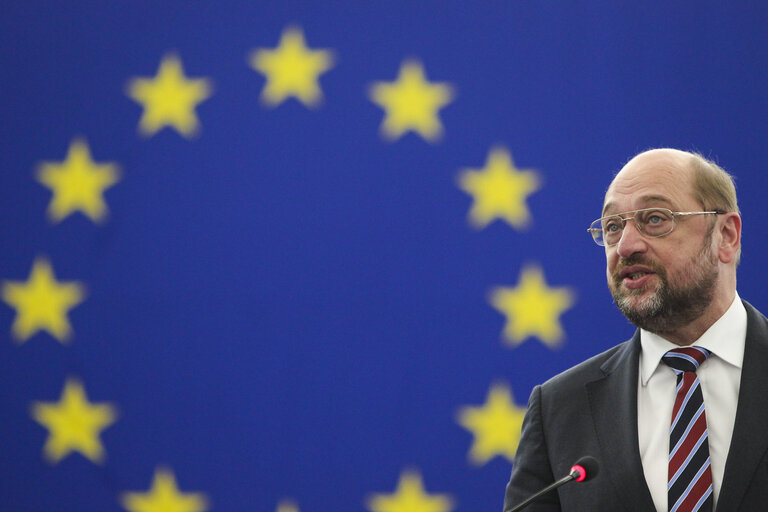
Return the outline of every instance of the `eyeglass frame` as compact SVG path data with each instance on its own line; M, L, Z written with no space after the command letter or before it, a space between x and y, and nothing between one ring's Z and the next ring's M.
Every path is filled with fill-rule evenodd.
M635 218L638 212L658 210L662 210L671 214L672 218L672 223L669 231L660 235L650 235L646 233L636 223L635 225L639 233L643 236L649 238L660 238L666 236L675 230L675 217L680 216L686 216L711 214L720 215L727 213L723 210L684 212L676 212L664 207L652 207L634 210L601 217L592 222L587 230L591 235L594 241L598 246L605 247L611 247L615 245L620 241L621 237L614 244L599 243L597 237L596 232L602 233L602 228L591 227L599 223L606 219L618 217L622 223L622 234L628 220L635 222ZM622 217L628 214L632 214L632 217Z

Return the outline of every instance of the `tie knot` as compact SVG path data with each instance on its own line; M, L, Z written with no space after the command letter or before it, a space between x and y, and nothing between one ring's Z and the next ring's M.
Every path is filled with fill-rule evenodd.
M695 346L670 350L662 358L663 362L675 370L685 372L695 372L701 364L705 361L710 354L709 350L700 347Z

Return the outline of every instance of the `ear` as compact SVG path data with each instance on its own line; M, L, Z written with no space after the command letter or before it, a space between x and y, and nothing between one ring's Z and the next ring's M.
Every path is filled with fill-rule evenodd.
M718 248L718 254L719 260L723 263L731 263L736 259L741 242L741 220L739 214L730 212L723 215L719 225L720 242Z

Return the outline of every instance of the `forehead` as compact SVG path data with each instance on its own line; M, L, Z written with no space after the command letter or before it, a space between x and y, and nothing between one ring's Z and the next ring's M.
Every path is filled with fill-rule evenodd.
M653 206L662 206L672 209L693 208L696 204L693 192L692 170L688 164L690 155L677 150L653 150L639 155L629 161L616 176L606 193L604 204L603 213L616 213Z

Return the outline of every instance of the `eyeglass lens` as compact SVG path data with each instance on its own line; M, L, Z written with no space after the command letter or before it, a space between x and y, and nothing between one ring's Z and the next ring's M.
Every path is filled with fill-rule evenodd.
M620 240L624 227L627 221L632 220L639 231L651 237L658 237L670 233L674 226L674 217L671 211L664 209L647 209L635 211L633 215L623 218L619 215L612 216L601 219L592 227L599 228L592 232L597 235L596 240L598 243L602 242L607 245L614 245Z

